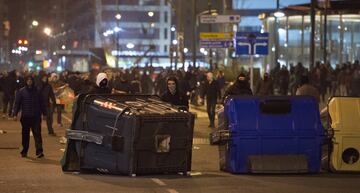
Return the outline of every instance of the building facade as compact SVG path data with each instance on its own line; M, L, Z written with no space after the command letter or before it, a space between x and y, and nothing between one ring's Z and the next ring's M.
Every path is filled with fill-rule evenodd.
M66 26L67 46L70 49L77 49L104 48L110 57L108 59L108 65L112 67L128 67L134 64L138 59L146 54L153 56L151 62L160 63L161 58L166 58L169 54L171 39L171 9L169 4L164 0L85 0L83 1L69 1L67 4L67 11L66 18L68 22ZM144 59L141 64L149 62ZM147 52L154 46L156 48ZM118 57L118 65L115 58Z
M8 64L10 59L9 50L9 41L10 23L8 16L8 8L6 0L0 0L0 23L1 21L0 30L0 65L6 65Z

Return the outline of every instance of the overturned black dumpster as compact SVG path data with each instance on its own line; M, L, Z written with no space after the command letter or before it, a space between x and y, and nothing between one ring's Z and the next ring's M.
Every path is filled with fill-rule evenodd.
M180 107L175 107L161 101L155 96L135 95L80 95L76 104L73 120L71 127L67 132L67 144L62 163L62 167L63 171L70 171L91 172L96 171L114 174L121 174L134 176L147 174L178 173L188 174L191 170L192 140L193 136L194 116L190 113Z

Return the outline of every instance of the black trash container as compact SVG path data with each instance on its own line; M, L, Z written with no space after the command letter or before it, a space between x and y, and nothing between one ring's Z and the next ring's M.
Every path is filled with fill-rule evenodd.
M137 175L150 174L173 173L182 172L187 175L191 170L192 143L194 122L194 116L180 107L175 107L161 101L156 96L142 95L81 95L78 100L71 129L67 130L67 145L62 162L63 171L97 171L114 174Z

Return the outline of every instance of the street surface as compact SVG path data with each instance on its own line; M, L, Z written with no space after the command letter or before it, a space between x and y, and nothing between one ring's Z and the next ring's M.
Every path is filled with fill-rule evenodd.
M217 147L208 145L208 141L207 137L210 130L207 126L208 122L206 114L203 110L195 110L198 115L195 125L192 167L193 171L190 177L184 177L180 175L171 175L139 176L134 178L126 176L119 176L100 174L63 173L61 169L59 161L62 156L65 145L60 143L60 136L63 136L70 123L67 119L63 119L64 127L60 128L54 123L55 131L59 137L52 137L47 135L47 130L43 121L42 128L45 158L41 159L35 158L33 137L31 138L29 156L28 158L21 158L20 154L21 138L21 132L20 123L5 119L0 119L0 130L6 131L6 133L0 133L0 193L68 193L72 192L77 193L126 193L130 192L141 193L235 193L281 193L285 192L294 193L360 193L360 175L356 174L335 174L324 172L314 175L234 175L219 171L218 164L218 154ZM70 118L70 114L65 114L66 117Z

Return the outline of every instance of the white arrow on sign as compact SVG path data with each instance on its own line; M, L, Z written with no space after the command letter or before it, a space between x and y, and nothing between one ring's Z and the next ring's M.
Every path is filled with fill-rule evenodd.
M247 54L251 55L251 44L249 43L239 42L238 45L241 46L248 46L248 51L249 53Z
M257 46L267 46L267 43L263 42L264 43L255 43L254 46L254 52L252 53L256 54Z

